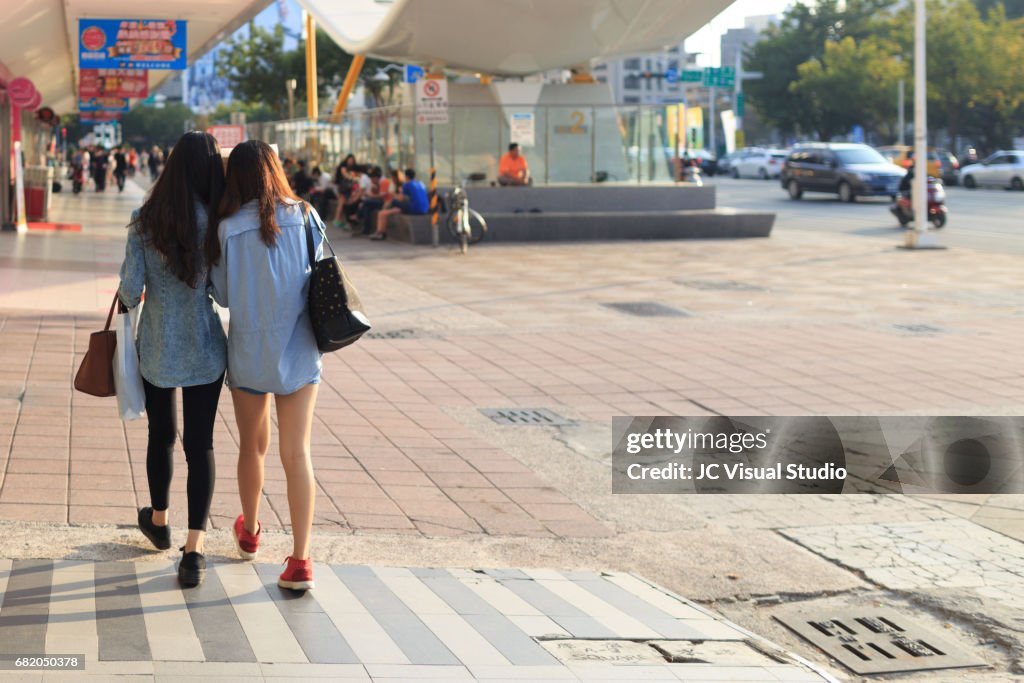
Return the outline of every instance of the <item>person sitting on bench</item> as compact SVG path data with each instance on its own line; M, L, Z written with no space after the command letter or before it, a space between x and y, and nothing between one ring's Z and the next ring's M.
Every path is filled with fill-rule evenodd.
M518 143L511 143L508 147L508 152L502 156L499 165L499 172L498 183L503 186L521 186L530 184L529 170L526 159L520 152Z
M381 240L386 238L387 223L390 216L395 214L418 215L426 215L429 210L429 201L428 194L424 185L416 179L415 169L409 168L404 173L406 181L401 187L397 195L390 203L388 207L378 211L376 232L370 239Z

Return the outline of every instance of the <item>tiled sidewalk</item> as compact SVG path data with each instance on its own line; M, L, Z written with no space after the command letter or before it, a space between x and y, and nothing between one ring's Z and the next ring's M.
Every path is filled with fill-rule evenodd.
M656 586L624 573L558 572L544 569L460 570L318 565L315 569L316 590L301 595L276 587L277 565L219 563L199 588L181 591L170 562L102 563L38 560L0 561L0 654L85 655L84 673L21 674L20 680L71 680L117 674L169 681L215 677L240 681L328 678L343 680L529 680L590 681L598 680L749 681L829 681L760 638ZM664 651L722 646L714 661L670 664Z

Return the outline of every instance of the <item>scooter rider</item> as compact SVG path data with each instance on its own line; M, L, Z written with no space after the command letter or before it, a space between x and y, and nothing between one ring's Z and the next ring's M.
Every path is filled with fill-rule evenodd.
M913 181L915 174L915 169L913 165L911 165L902 179L899 185L899 193L909 197L911 194Z

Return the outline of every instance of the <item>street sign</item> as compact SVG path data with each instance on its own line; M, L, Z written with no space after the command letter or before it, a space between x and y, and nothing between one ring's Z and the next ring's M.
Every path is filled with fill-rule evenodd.
M447 80L443 78L435 79L427 79L419 79L415 84L416 92L416 115L418 124L445 124L449 123L448 110Z
M423 68L419 66L411 64L406 64L404 72L404 81L407 83L414 84L425 76L425 72Z
M745 115L745 94L741 92L737 94L736 103L736 116L742 119Z
M118 68L168 70L183 70L187 68L187 22L182 20L136 19L84 19L79 19L79 68Z
M667 83L672 84L679 82L680 75L678 69L670 68L665 71L664 77Z
M703 72L703 78L702 80L704 87L718 87L729 88L734 86L735 82L735 67L706 67Z
M681 82L698 83L702 82L704 75L704 70L684 70L681 75Z

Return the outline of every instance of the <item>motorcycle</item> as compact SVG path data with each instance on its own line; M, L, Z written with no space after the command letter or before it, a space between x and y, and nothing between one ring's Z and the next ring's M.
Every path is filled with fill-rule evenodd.
M943 228L947 222L948 210L945 204L946 194L944 187L941 181L935 178L929 177L927 184L927 195L928 217L930 221L937 230ZM895 200L890 208L891 213L896 217L901 226L905 227L914 221L914 211L910 193L901 193Z

